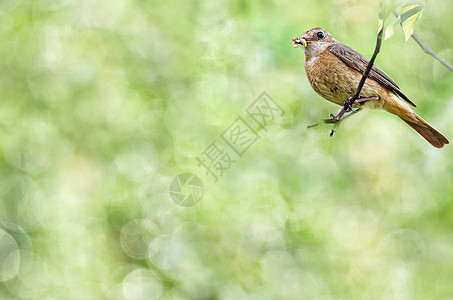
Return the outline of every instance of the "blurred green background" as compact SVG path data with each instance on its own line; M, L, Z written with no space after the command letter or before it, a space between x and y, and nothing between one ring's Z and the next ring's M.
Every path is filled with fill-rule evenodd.
M332 139L327 125L306 129L339 108L317 96L308 83L303 66L303 51L291 47L291 39L316 25L326 28L338 39L370 58L375 46L379 1L340 0L336 1L211 1L1 0L0 11L0 299L448 299L453 297L453 151L450 145L440 150L432 147L397 117L378 111L363 112L345 122ZM405 41L400 27L394 37L384 42L376 63L390 75L417 105L416 111L453 141L453 74L423 52L413 40ZM286 112L268 128L259 132L261 137L233 164L216 183L195 159L214 141L227 148L220 136L237 117L247 117L245 109L265 91ZM443 57L453 62L453 1L428 2L415 32ZM168 189L174 177L183 172L194 172L204 184L202 201L191 207L178 206L171 198Z

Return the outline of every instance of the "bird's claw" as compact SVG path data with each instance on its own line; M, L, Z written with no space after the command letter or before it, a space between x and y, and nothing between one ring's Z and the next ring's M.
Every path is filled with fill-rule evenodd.
M362 108L358 108L354 110L354 106L358 103L363 103L367 101L373 100L377 100L380 98L377 96L367 97L363 97L363 98L359 96L359 98L353 101L353 97L349 97L343 104L343 107L339 110L337 114L335 115L331 113L329 119L323 119L322 122L326 124L334 124L334 126L339 126L340 122L358 112L362 110ZM330 137L334 135L335 130L331 129ZM318 125L320 123L309 126L307 127L310 128Z
M334 116L332 117L331 115L331 118L327 119L323 119L322 121L326 124L334 124L340 121L340 119Z
M343 103L344 107L344 111L347 112L349 112L353 110L354 106L357 102L357 100L353 101L351 100L354 98L350 97Z

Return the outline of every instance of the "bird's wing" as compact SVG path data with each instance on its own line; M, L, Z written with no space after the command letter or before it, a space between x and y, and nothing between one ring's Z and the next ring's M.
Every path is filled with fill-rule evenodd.
M351 48L343 44L339 43L334 43L330 48L330 52L332 53L340 59L347 65L363 74L367 66L368 66L369 60L359 53ZM390 90L395 93L411 105L415 107L417 106L404 94L401 91L395 82L383 71L379 68L377 66L373 65L368 77L373 79L379 83L386 88Z

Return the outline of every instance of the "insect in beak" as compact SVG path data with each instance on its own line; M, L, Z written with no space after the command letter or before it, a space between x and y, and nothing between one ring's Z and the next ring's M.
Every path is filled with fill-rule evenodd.
M302 47L307 47L307 41L306 39L301 37L302 38L294 38L292 39L293 43L293 47L296 48L300 45L304 46Z

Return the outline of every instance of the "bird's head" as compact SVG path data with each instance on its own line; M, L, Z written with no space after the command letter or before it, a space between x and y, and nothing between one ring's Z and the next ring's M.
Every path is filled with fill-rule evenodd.
M323 51L336 40L328 31L320 27L316 27L304 32L301 36L297 38L293 38L293 46L296 48L302 45L305 53L311 55L315 55Z

